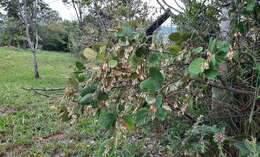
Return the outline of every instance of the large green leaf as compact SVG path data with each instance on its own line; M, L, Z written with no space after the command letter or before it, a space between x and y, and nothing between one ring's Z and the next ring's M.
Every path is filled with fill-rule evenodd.
M86 59L89 61L93 61L92 62L96 60L97 55L96 51L92 50L94 49L89 48L85 48L83 52L83 55L85 58Z
M213 69L208 69L210 70L205 71L205 74L207 78L212 80L216 79L216 78L218 75L218 71Z
M94 101L93 94L87 94L81 98L79 102L80 105L87 105L93 102Z
M136 70L138 66L141 62L141 58L137 56L133 53L130 57L129 59L129 63L132 71L136 71Z
M188 69L188 73L192 76L197 75L203 72L204 70L203 65L206 61L205 59L201 58L197 58L189 65Z
M160 84L158 85L162 85L164 81L164 77L162 73L161 73L159 68L151 67L149 70L149 75L151 78L152 79L158 83Z
M210 38L210 39L209 43L208 48L211 54L215 54L216 52L216 39Z
M158 66L160 63L161 58L161 54L157 52L156 53L152 53L149 58L148 63L149 61L149 66Z
M116 114L115 114L111 112L105 112L107 111L103 112L102 113L100 116L100 120L101 126L107 129L109 129L115 125L116 121L116 116L117 118Z
M217 48L219 51L224 53L225 56L226 54L229 50L229 44L227 42L221 41L217 41L216 44Z
M136 56L141 57L147 54L148 54L149 51L147 45L142 45L138 47L135 52Z
M127 126L129 130L130 130L134 129L135 125L135 122L132 116L128 115L127 115L123 117L123 119Z
M246 7L246 11L249 11L250 12L254 10L254 6L255 7L257 2L255 1L257 0L247 0Z
M137 124L142 125L147 123L149 119L148 115L149 111L147 108L142 108L138 110L136 114L136 120Z
M133 37L134 33L133 29L128 25L130 24L125 23L124 25L123 23L122 29L122 33L127 36L131 38Z
M161 107L160 107L158 108L157 109L157 113L156 111L155 115L159 120L164 121L165 120L167 116L167 112Z
M147 80L142 81L139 86L142 92L144 92L155 93L157 88L156 86L156 82L155 81L151 79L147 79Z
M91 83L93 84L88 85L85 87L83 89L80 93L80 97L81 95L82 97L86 95L87 94L89 94L95 92L97 88L97 84L95 83Z

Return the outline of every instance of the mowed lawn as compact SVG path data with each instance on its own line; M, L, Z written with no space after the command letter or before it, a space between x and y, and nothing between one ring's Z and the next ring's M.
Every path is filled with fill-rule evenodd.
M33 77L33 73L32 56L30 51L5 48L0 48L0 156L70 156L74 155L79 156L86 156L87 147L88 147L87 143L75 137L69 137L77 134L74 127L70 126L69 122L64 122L59 118L59 113L50 107L58 103L56 99L62 96L63 91L52 93L50 98L22 89L23 87L54 88L65 87L67 82L67 78L73 70L74 66L73 66L76 59L68 53L63 53L40 51L38 54L40 79L36 81Z

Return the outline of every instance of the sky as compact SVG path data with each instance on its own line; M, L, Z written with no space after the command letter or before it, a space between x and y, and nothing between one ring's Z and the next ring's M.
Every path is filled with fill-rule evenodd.
M74 11L71 7L65 6L62 1L63 0L44 0L45 2L49 4L52 9L57 10L62 18L68 20L74 20L76 19L76 15ZM157 2L155 1L157 0L143 0L143 1L148 3L148 5L158 8L160 8ZM175 6L176 8L176 5L173 0L165 0L166 2L172 6ZM164 23L165 26L169 26L171 24L170 20L169 20ZM176 0L178 1L180 0Z

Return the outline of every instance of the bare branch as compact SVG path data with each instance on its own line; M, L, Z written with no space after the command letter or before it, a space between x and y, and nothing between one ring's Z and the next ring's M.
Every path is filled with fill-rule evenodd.
M168 4L165 0L162 0L162 1L166 6L180 14L184 13L182 12Z

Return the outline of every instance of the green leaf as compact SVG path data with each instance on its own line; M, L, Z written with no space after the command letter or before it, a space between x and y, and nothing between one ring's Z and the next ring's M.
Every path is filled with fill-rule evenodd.
M160 87L162 85L164 81L164 77L162 73L160 72L159 68L151 67L149 70L149 75L151 78L152 79L158 83L159 83Z
M132 116L128 115L127 115L123 117L123 119L127 126L129 130L130 130L134 129L135 125L135 122Z
M99 63L103 63L105 60L106 50L106 46L101 46L98 54L97 55L97 62Z
M255 68L258 74L260 73L260 64L258 63L256 63Z
M149 51L147 45L142 45L138 47L135 52L136 56L141 57L147 54L148 54Z
M97 54L93 49L89 48L85 48L83 52L83 55L85 58L86 59L89 61L93 61L92 62L96 60Z
M207 78L212 80L216 79L216 78L218 75L218 71L213 69L210 69L205 72Z
M79 104L82 105L87 105L93 102L94 101L93 96L92 94L86 94L85 96L80 99Z
M171 41L175 41L175 42L179 40L181 37L181 36L179 32L176 32L171 34L170 33L169 38Z
M102 114L100 116L100 122L102 126L103 127L107 129L109 129L113 127L115 125L116 121L116 116L117 118L116 114L115 114L111 112L102 112Z
M88 85L85 87L84 88L80 93L80 97L81 95L82 97L86 95L87 94L89 94L95 92L97 88L97 84L95 83L91 83L93 84Z
M164 121L165 120L167 116L167 112L161 107L156 109L158 110L157 111L155 115L159 120Z
M134 53L130 56L129 61L129 63L131 67L132 72L133 71L137 71L136 70L138 66L141 62L141 58L136 56Z
M185 32L177 32L170 34L169 37L170 40L175 42L177 44L181 44L182 42L187 40L190 36L190 34Z
M110 68L114 68L118 65L118 61L116 60L110 60L108 64L108 65Z
M136 114L136 120L137 124L142 125L147 123L148 121L148 117L149 119L148 114L149 112L147 108L141 108L141 110L140 108Z
M197 75L203 72L204 70L202 66L203 66L203 65L206 61L205 59L201 58L197 58L189 65L188 69L188 73L192 76Z
M152 95L149 95L145 97L146 102L150 105L155 103L156 102L156 98Z
M257 2L255 1L257 0L247 0L246 8L247 9L245 10L250 12L254 10L254 6L255 7Z
M142 92L144 92L155 93L156 91L156 82L155 81L151 79L147 79L147 80L142 81L139 86Z
M216 44L218 50L219 48L219 51L224 53L225 56L226 54L229 50L229 44L226 42L221 41L217 41Z
M162 95L158 95L156 99L156 102L155 103L157 108L163 107L162 106Z
M211 54L215 54L216 52L216 39L210 38L209 44L208 48Z
M176 45L174 45L170 47L170 51L173 55L177 56L175 55L179 55L178 54L181 50L180 46Z
M200 47L193 49L193 53L194 52L198 54L202 52L203 51L203 47Z
M152 53L149 58L148 63L149 61L149 66L158 66L160 63L161 58L161 54L157 52L158 53Z
M122 33L127 36L131 38L132 36L133 38L134 33L133 29L128 25L130 24L125 23L124 25L123 23L122 29Z
M105 100L108 99L108 94L104 92L99 91L97 94L97 100L100 102Z
M76 66L79 71L86 69L85 68L84 64L78 61L76 61Z
M80 82L84 82L86 78L84 74L82 73L75 73L75 75L76 79Z

